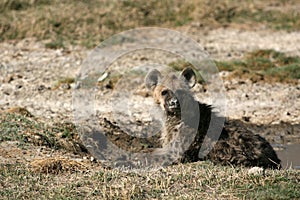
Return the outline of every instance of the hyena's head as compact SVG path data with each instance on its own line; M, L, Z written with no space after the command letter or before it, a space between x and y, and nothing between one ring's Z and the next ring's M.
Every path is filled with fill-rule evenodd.
M145 79L145 84L148 89L152 90L154 99L156 103L161 105L162 109L166 111L167 115L180 115L182 110L190 110L188 109L192 105L194 101L193 97L188 90L194 86L196 82L196 76L194 72L191 68L186 68L180 73L179 77L174 74L169 74L163 78L162 74L158 70L154 69L148 73Z

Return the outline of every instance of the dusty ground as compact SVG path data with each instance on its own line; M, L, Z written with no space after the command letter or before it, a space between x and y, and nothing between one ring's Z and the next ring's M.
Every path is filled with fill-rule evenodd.
M42 43L36 42L32 39L27 39L20 42L0 43L1 63L0 68L1 72L0 101L1 109L16 106L25 107L36 116L47 118L66 119L71 117L72 105L72 92L67 84L63 84L59 87L55 87L61 80L69 77L74 78L79 70L82 62L90 52L84 49L75 47L67 50L57 50L45 49ZM299 85L293 85L277 83L272 84L260 82L256 83L246 80L242 82L238 80L224 81L228 103L227 112L229 117L236 118L241 118L245 116L251 117L251 122L260 123L277 123L280 121L299 123L300 119L300 105L298 100L299 96ZM274 32L272 33L268 31L254 32L231 30L223 29L225 30L216 30L205 34L201 33L186 33L196 40L210 53L212 59L223 59L236 58L241 56L246 52L259 48L264 49L273 49L295 55L300 55L300 34L297 32L288 33L284 32ZM135 55L133 64L141 63L145 60L144 55ZM152 56L147 56L151 59L164 60L159 54L155 54ZM162 62L167 64L172 58Z
M4 110L11 107L18 106L26 108L36 117L48 123L73 120L72 90L75 86L74 83L68 83L67 79L76 77L82 63L90 51L79 47L73 47L66 50L53 50L44 48L43 42L37 42L33 39L26 39L19 42L5 42L0 44L0 109ZM250 126L255 130L259 130L256 126L268 127L273 124L280 133L274 133L274 128L263 134L273 143L299 142L300 106L300 83L297 84L254 82L247 80L230 79L232 80L224 80L225 93L227 100L227 117L235 119L241 119L256 125ZM245 53L255 49L273 49L293 55L300 55L300 32L274 32L263 30L254 32L245 30L222 29L206 32L199 31L200 27L194 26L182 28L183 32L200 43L213 59L220 60L238 58ZM17 148L13 142L5 142L0 145L1 161L5 163L12 159L18 162L25 157L28 161L34 158L44 157L44 151L48 154L51 150L39 147L25 152ZM121 63L141 64L158 60L162 63L167 64L175 58L164 58L160 53L154 52L146 55L137 53L131 57L126 57ZM196 95L204 102L213 102L202 92ZM292 138L284 139L286 132L291 132ZM10 149L15 149L16 154L10 155ZM225 76L228 74L221 71L220 76ZM151 98L147 98L146 102L151 103ZM77 159L83 159L78 154ZM142 101L143 97L137 97Z

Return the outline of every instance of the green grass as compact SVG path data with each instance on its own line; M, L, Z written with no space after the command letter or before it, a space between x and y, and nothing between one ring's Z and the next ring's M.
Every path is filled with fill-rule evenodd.
M246 168L236 168L219 166L215 166L208 162L199 162L197 163L173 166L158 171L134 172L128 172L104 169L93 170L83 173L70 173L50 174L36 173L22 165L0 165L0 185L3 187L0 192L0 199L33 199L38 195L40 199L146 199L159 199L163 198L172 199L193 199L193 198L206 199L296 199L300 197L300 186L299 171L292 170L272 171L268 169L264 175L248 175Z
M233 71L235 76L250 78L250 79L256 76L260 76L264 80L268 81L291 82L296 81L300 79L300 58L296 56L287 56L286 54L272 50L269 49L265 50L259 50L248 53L244 58L240 60L224 61L216 61L216 65L217 65L220 71Z
M234 16L232 20L239 23L247 22L247 18L251 18L251 21L267 25L269 27L276 30L295 30L299 29L300 22L299 20L300 14L295 10L291 12L283 12L279 10L268 10L258 9L254 11L244 10L236 16Z
M0 113L0 142L9 141L18 141L21 146L32 144L40 146L46 146L55 149L62 149L67 148L68 145L72 145L74 143L78 143L78 136L76 131L76 127L71 123L57 123L51 126L44 123L32 117L26 117L21 114L17 113Z
M71 77L62 77L64 78L59 78L55 84L54 85L53 89L57 89L58 88L62 85L64 84L69 85L75 82L75 78Z
M262 174L248 174L248 168L213 165L210 161L176 165L152 171L143 171L137 172L103 168L99 163L90 163L82 164L87 168L80 172L76 170L68 171L63 169L58 173L49 173L45 172L41 173L34 169L33 163L24 162L11 164L5 163L0 159L0 199L34 199L38 196L39 199L166 199L269 199L296 199L300 198L300 171L291 169L287 170L267 170ZM7 141L21 141L25 145L40 145L47 146L57 153L59 149L68 149L63 144L77 139L75 127L72 123L59 123L48 125L36 119L32 116L24 115L20 113L5 113L0 113L0 143ZM17 157L21 157L26 147L21 151L14 151ZM44 158L45 160L54 158L50 156ZM40 136L45 135L38 139L34 136ZM24 111L24 109L14 109L15 111L19 110ZM76 154L81 152L72 151ZM59 142L64 139L64 143Z
M300 78L300 58L296 56L287 56L286 54L270 49L263 49L247 53L243 58L238 60L222 61L215 61L216 65L220 71L226 71L233 72L231 76L243 78L248 78L252 80L256 80L259 79L267 81L284 82L297 82ZM178 60L168 64L169 66L178 71L180 71L187 67L194 67L189 62L182 60ZM203 81L200 74L197 74L199 82L202 83Z
M28 131L34 131L38 134L42 135L40 131L43 130L41 124L37 123L33 120L24 116L16 114L12 114L9 113L5 114L1 114L0 123L0 142L7 141L15 141L24 142L24 143L28 141L27 134Z
M46 47L51 48L64 48L71 44L80 45L90 48L94 47L107 38L119 32L137 27L154 26L168 28L174 28L190 24L194 22L200 23L204 27L214 28L234 25L234 27L240 26L249 28L261 26L276 30L300 31L300 14L296 8L299 6L299 2L295 0L276 0L256 1L248 0L240 2L232 0L224 1L217 1L195 0L190 1L170 0L163 1L157 0L144 1L126 0L121 1L99 0L84 1L56 0L51 1L47 0L5 0L0 2L0 41L30 37L35 37L40 40L46 40Z
M65 45L62 38L60 37L57 38L53 41L51 41L45 44L45 47L51 49L56 49L65 48Z

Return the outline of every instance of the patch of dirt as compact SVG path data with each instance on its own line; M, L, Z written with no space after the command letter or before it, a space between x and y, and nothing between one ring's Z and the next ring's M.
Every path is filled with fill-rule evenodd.
M213 59L222 60L235 59L243 57L245 53L260 49L271 49L285 53L289 55L296 56L300 56L300 45L298 45L300 41L300 32L272 31L267 29L265 30L244 30L240 27L236 29L221 28L208 31L201 31L202 27L198 27L196 23L194 26L188 26L179 29L182 31L189 36L190 36L203 46L206 51L210 54Z

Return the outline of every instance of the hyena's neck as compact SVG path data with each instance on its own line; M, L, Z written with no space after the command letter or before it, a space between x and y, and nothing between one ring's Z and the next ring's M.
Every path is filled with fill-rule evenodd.
M184 112L170 113L166 113L167 115L167 119L166 123L170 126L175 126L181 123L183 123L186 125L194 127L198 127L198 130L207 131L207 130L209 126L212 115L216 115L212 111L212 107L209 105L205 104L195 101L197 103L193 105L194 107L186 109L182 109L183 111Z
M183 113L169 114L167 114L167 117L165 125L165 129L162 133L161 138L162 146L168 145L171 140L179 135L185 135L189 133L189 132L193 132L196 133L194 131L198 132L194 140L201 144L201 143L203 139L206 134L210 124L211 116L213 114L211 106L210 106L206 104L199 103L198 101L194 101L197 103L193 107L198 106L192 110L191 109L187 112Z

